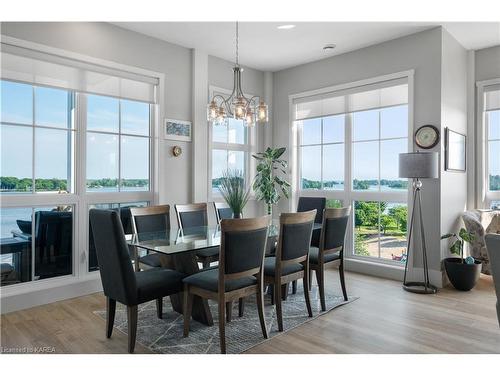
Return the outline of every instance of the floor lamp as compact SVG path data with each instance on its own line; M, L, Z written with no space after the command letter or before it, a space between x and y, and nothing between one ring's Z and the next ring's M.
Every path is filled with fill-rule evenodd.
M421 193L422 183L421 179L426 178L438 178L438 154L435 152L414 152L399 154L399 178L409 178L413 179L413 206L410 218L410 222L407 247L407 252L403 284L403 289L409 292L424 294L433 294L437 292L437 287L431 284L430 285L427 258L424 225L422 214L422 204ZM419 220L423 266L424 277L424 281L406 281L407 276L408 262L410 256L410 247L412 236L414 229L415 220Z

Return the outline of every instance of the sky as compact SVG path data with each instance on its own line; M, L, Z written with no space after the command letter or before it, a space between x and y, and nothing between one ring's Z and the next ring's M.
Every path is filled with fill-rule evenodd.
M55 178L66 179L68 175L68 158L72 158L74 146L74 131L70 131L72 124L68 116L69 100L68 91L50 88L37 87L33 90L33 86L5 81L1 81L0 100L1 121L5 122L31 125L34 121L36 125L54 127L54 129L35 128L34 136L32 127L9 125L2 124L0 129L1 145L1 175L22 178L32 178L33 141L35 143L35 178ZM87 159L87 179L118 178L118 136L88 132L87 137L88 146ZM147 138L128 136L121 136L122 160L122 178L145 179L149 174L149 142ZM118 132L119 126L119 100L100 96L88 95L87 130ZM149 104L123 100L121 100L121 127L123 132L135 135L149 135ZM33 112L33 97L35 110Z

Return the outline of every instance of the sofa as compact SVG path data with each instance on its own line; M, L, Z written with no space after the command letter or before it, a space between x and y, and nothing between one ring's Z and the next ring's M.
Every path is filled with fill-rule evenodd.
M491 268L485 242L485 235L490 233L493 234L500 234L500 210L471 210L463 213L462 216L466 229L474 235L474 239L470 245L470 255L476 259L482 261L482 273L491 275Z

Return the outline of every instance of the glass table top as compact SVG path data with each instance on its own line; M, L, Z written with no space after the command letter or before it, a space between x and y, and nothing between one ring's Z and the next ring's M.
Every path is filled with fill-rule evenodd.
M156 232L146 232L136 235L125 235L129 245L148 250L166 254L176 254L220 246L221 232L220 225L210 226L196 227L185 229L173 229ZM274 238L279 235L279 221L274 222L269 225L268 237ZM314 223L313 231L321 228L321 224Z

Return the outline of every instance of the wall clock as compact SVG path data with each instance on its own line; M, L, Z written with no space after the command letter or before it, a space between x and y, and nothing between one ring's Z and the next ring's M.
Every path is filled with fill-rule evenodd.
M424 125L418 129L415 133L414 139L417 146L423 149L431 149L439 143L440 135L439 130L435 126L431 125Z

